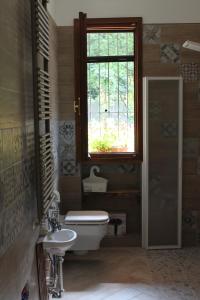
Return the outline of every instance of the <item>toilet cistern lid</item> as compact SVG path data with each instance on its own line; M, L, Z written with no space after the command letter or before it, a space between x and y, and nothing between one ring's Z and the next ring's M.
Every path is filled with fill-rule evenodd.
M85 211L70 211L66 214L65 219L65 224L103 224L108 222L109 220L109 216L107 212L103 211L87 211L83 210Z

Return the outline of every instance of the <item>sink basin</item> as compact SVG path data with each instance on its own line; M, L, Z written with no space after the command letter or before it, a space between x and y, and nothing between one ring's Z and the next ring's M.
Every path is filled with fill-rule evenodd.
M46 251L50 253L55 255L59 255L63 256L65 255L65 251L69 250L74 243L77 237L77 233L75 231L68 229L63 229L49 234L46 236L45 237L43 241L43 246Z

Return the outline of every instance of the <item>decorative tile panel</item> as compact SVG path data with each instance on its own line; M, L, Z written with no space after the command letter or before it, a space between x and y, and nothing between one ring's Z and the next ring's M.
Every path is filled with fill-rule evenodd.
M188 82L191 81L196 81L200 80L200 64L194 63L191 63L187 64L181 64L180 67L180 72L183 77L184 81Z
M160 48L161 50L161 63L170 63L175 64L180 62L180 45L178 44L161 44Z
M63 175L70 176L74 176L78 174L79 172L79 165L77 165L76 161L76 157L75 136L75 121L62 121L60 122L59 123L59 149L60 173Z
M199 154L199 139L197 138L184 138L183 143L183 157L188 158L197 158Z
M113 174L121 174L119 173L128 174L132 174L137 176L137 177L141 176L139 175L140 171L140 165L138 164L110 164L112 165L101 164L99 165L97 164L94 165L97 166L100 168L100 172L102 173ZM85 177L89 176L92 165L88 164L84 164L83 169L83 177Z
M156 195L154 196L161 194L161 178L158 176L157 176L153 178L150 178L149 183L149 191L151 194L152 195Z
M160 43L161 29L162 28L158 25L144 25L143 28L143 40L144 44L156 44Z
M191 229L196 229L197 227L197 218L198 212L196 211L184 211L183 214L183 226L184 228L187 227Z
M193 244L194 244L198 245L199 243L200 230L199 223L199 215L200 217L199 211L195 210L185 210L183 211L182 222L182 226L183 232L184 234L188 234L193 237Z
M119 165L118 169L120 173L130 173L128 174L136 173L137 171L137 165L132 165L122 164L124 165Z
M3 133L1 129L0 132L0 170L3 170Z
M75 160L69 159L71 160L64 159L62 162L62 169L63 175L75 175L77 173L76 164Z
M200 175L200 156L198 156L197 161L197 175Z
M200 103L200 81L198 84L197 97L197 98Z
M162 109L161 104L160 102L155 100L156 101L152 101L152 99L149 103L149 118L155 120L159 120L161 116L161 111Z
M177 128L177 123L174 121L170 121L168 122L163 122L161 125L161 133L163 137L175 137L177 136L178 126Z
M13 243L24 227L27 221L30 221L30 216L33 215L33 211L35 208L35 198L34 165L34 133L32 125L29 125L24 128L12 128L0 130L0 136L2 137L0 146L2 165L1 163L0 176L0 220L3 220L0 225L0 256L4 254L8 247ZM21 160L22 156L24 160Z
M75 142L75 122L73 121L61 121L59 125L59 134L61 138L65 141L66 141L67 144L70 144Z

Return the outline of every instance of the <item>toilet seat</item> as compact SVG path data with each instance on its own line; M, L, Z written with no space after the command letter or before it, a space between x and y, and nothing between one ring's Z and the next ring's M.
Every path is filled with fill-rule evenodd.
M103 211L88 211L82 210L84 211L69 211L66 215L64 219L64 223L69 225L76 224L80 224L95 225L93 224L99 225L108 223L109 219L109 216L107 212Z

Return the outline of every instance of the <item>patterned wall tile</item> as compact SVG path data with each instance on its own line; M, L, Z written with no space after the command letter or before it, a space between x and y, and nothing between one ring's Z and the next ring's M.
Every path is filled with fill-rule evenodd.
M192 228L196 228L197 224L197 211L184 211L183 214L183 226L185 227Z
M160 56L161 63L171 63L175 64L176 63L180 63L180 50L181 46L178 44L174 44L170 43L172 44L161 44L160 48L161 52L161 58Z
M118 168L119 172L122 173L129 174L133 174L137 172L138 171L137 166L138 165L133 165L121 164L123 165L119 165Z
M143 40L144 44L156 44L160 43L161 29L162 28L158 25L144 25L143 28Z
M194 63L190 63L186 64L181 64L180 67L180 72L184 80L185 81L187 82L192 81L196 81L200 80L200 64Z
M0 211L2 211L4 206L4 194L5 196L4 189L4 173L2 172L0 172Z
M176 137L177 135L178 128L177 123L176 121L171 121L167 122L163 122L161 125L161 133L163 137Z
M197 161L197 175L200 175L200 156L198 156Z
M199 103L200 101L200 80L198 84L197 97Z
M71 160L73 159L69 160L65 159L62 162L62 171L63 175L70 175L72 176L76 174L77 173L76 164L75 160Z
M57 187L59 174L59 160L58 156L59 146L59 141L58 126L58 122L55 118L54 120L51 120L50 127L52 135L53 140L52 151L54 164L55 180L56 187Z
M30 124L23 128L18 128L0 129L1 143L0 142L1 153L1 159L2 161L0 173L0 219L4 218L4 224L1 224L0 229L0 257L14 241L25 225L26 221L30 221L31 215L32 217L36 208L34 200L35 199L34 164L34 130L33 125Z
M158 120L162 117L161 116L162 107L160 102L156 100L152 101L152 99L149 103L149 118L153 120Z
M66 144L62 143L60 146L60 158L63 159L75 159L75 145L73 144Z
M193 210L185 210L183 211L182 220L182 228L184 235L188 234L189 233L192 238L192 244L194 245L198 245L199 241L199 226L198 222L199 216L199 211ZM191 241L190 242L191 244Z
M73 121L61 121L59 124L59 136L68 144L76 143L75 142L75 122Z
M0 211L0 221L3 217L5 224L1 228L0 233L1 237L0 250L0 256L5 252L8 247L12 244L25 225L26 221L30 221L30 217L33 213L35 205L33 199L35 199L34 176L33 177L34 169L34 159L27 159L12 166L4 171L0 173L0 194L1 198Z
M17 162L22 160L22 154L23 140L23 136L22 129L20 128L17 128L13 129L13 148L14 158L14 162Z
M100 164L102 165L95 164L95 166L97 166L100 168L100 172L105 174L129 174L138 175L139 178L140 166L139 164L110 164ZM88 177L90 173L90 168L91 170L92 165L88 164L84 164L82 169L83 177Z
M0 130L0 173L3 169L3 137L2 136L3 132L4 131Z
M188 158L197 158L199 154L199 139L197 138L184 138L183 143L183 157Z
M161 190L161 178L160 176L156 176L151 178L150 177L149 184L149 188L150 194L155 196L160 195L162 191Z
M75 135L75 121L62 121L60 122L59 123L59 159L60 173L63 175L70 176L74 176L79 174L79 166L76 162L76 156Z
M34 140L34 130L33 126L34 126L33 124L31 125L26 126L25 130L23 134L24 134L24 136L23 140L27 141L26 142L26 155L30 157L34 156L34 145L35 147Z

